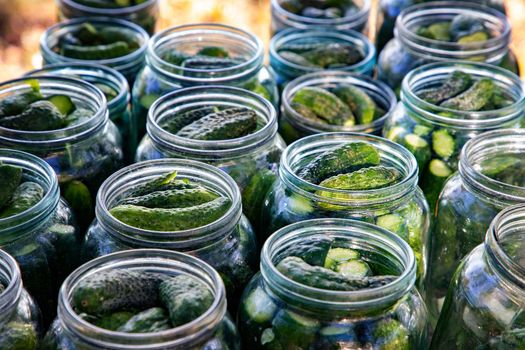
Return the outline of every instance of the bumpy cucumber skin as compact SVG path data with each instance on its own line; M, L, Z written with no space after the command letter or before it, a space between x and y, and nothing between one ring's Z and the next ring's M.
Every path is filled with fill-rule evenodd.
M307 164L299 171L297 175L306 181L317 184L327 178L333 176L346 172L357 170L360 168L379 165L380 161L380 156L378 150L373 146L364 142L355 142L342 145L321 154Z
M363 59L362 53L354 47L350 45L335 43L330 43L313 50L303 53L302 56L311 63L324 68L332 68L350 66L355 64Z
M355 119L349 107L340 99L332 93L324 89L315 87L306 87L299 90L292 98L291 103L301 105L311 110L320 118L333 125L345 125L349 124L353 125L355 123Z
M205 284L194 277L187 275L178 275L161 283L159 290L160 299L163 304L168 310L172 326L176 327L190 322L197 318L207 311L214 301L214 297L210 290Z
M170 322L167 312L162 308L158 307L154 307L141 312L132 317L124 324L118 328L118 332L135 333L145 333L156 332L172 328Z
M177 136L199 140L226 140L238 138L252 133L257 128L257 115L255 111L247 108L240 107L238 108L232 108L208 115L185 126L176 133Z
M169 232L185 230L203 226L213 222L217 220L224 215L231 205L231 201L229 198L221 197L212 201L196 206L185 208L175 208L171 209L155 208L153 209L139 206L127 205L120 205L110 210L110 213L118 220L126 224L140 229Z
M104 45L87 46L69 45L62 45L60 48L60 54L65 57L84 60L100 60L116 58L128 55L131 51L129 46L127 42L118 41L113 43Z
M165 130L171 133L177 133L181 128L194 122L210 114L218 112L220 110L216 107L208 107L208 106L190 110L182 113L178 113L169 116L164 119L160 126Z
M264 169L256 173L255 173L248 184L244 189L242 193L242 199L243 211L250 219L259 218L260 214L260 208L262 208L264 200L266 196L277 177L275 173L268 169Z
M43 98L39 91L31 91L23 93L12 95L7 97L0 100L0 118L21 114L27 106Z
M139 197L128 197L118 204L120 205L132 205L150 208L181 208L199 205L212 201L220 196L219 195L202 187L196 187L198 188L175 190L170 190L153 192Z
M378 350L407 350L411 349L409 333L407 329L399 321L392 319L383 319L376 324L373 334L379 344Z
M229 58L220 58L204 56L193 56L195 57L188 58L182 62L181 66L186 69L205 70L213 70L234 67L243 63L241 60Z
M0 336L0 349L7 350L37 350L37 335L35 330L32 325L24 323L14 322L9 322L1 329Z
M22 168L10 165L0 164L0 182L2 185L0 189L0 209L9 202L20 183L22 179Z
M470 87L472 83L472 77L468 74L464 72L460 71L453 71L449 76L442 85L437 88L430 89L421 91L417 93L418 97L432 104L438 104L446 100L454 97L462 93Z
M41 100L30 104L21 114L0 118L0 126L11 129L29 131L44 131L60 129L65 126L65 118L52 102Z
M319 67L319 66L307 60L306 58L299 54L291 51L279 51L279 54L282 59L291 63L304 67Z
M366 190L382 188L389 186L397 182L402 178L402 174L395 168L382 166L374 166L360 169L354 172L337 175L324 180L318 185L328 188L346 190Z
M357 119L357 123L362 125L372 123L375 118L377 106L375 102L365 91L358 87L351 85L343 85L333 89L333 93L349 106L351 110Z
M136 197L145 195L156 191L175 190L195 188L199 186L197 183L190 182L188 179L176 179L177 172L171 172L159 176L148 181L135 187L136 188L127 195L130 197Z
M134 312L124 311L117 311L109 314L104 315L98 319L95 318L94 324L95 323L97 327L103 328L109 330L115 331L118 329L134 316ZM85 320L92 323L94 322L87 319Z
M489 79L481 79L475 83L467 90L457 96L447 100L440 104L441 107L462 111L479 111L490 102L495 88L493 81Z
M94 208L91 193L87 186L82 182L78 180L74 180L66 182L62 186L62 194L75 213L92 213Z
M16 215L27 210L35 205L43 198L44 194L44 189L37 183L28 181L23 183L17 188L13 194L9 205L5 209L0 212L0 218L4 218Z
M91 315L101 315L124 309L141 309L153 307L158 304L158 289L164 277L158 274L112 269L98 272L81 280L76 286L73 292L72 299L72 304L75 309L80 312L84 312Z
M292 102L291 107L298 113L305 118L310 120L315 121L322 123L325 123L325 121L319 118L315 112L311 109L301 104Z

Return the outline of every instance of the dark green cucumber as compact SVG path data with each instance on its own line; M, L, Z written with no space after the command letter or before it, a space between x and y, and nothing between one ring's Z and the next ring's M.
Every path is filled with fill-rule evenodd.
M293 102L290 104L293 109L302 116L307 119L321 123L325 123L327 122L322 119L320 119L314 111L308 107L304 105L297 103Z
M415 134L408 134L403 137L402 144L414 155L417 161L418 165L420 169L424 168L428 161L430 160L431 154L430 146L427 141L423 138Z
M253 175L250 181L242 192L242 203L243 211L251 221L252 223L256 223L258 220L260 215L260 211L263 206L263 202L265 198L276 178L276 174L272 171L268 169L263 169Z
M487 104L491 102L492 97L495 87L494 82L490 79L481 79L476 82L467 90L455 97L449 99L440 104L441 107L463 111L479 111Z
M135 197L130 197L123 200L119 205L132 205L150 208L181 208L190 207L203 204L211 201L219 197L217 193L210 191L203 187L199 187L190 189L172 190L161 191L153 192L143 196Z
M408 350L412 348L409 333L405 326L395 319L383 319L376 323L373 333L375 344L379 350Z
M142 196L155 191L175 190L195 188L199 187L199 185L187 179L178 179L176 171L156 177L143 184L134 187L134 190L127 195L130 197L135 197Z
M66 115L70 114L75 109L75 105L71 99L71 98L65 95L54 95L47 98L48 101L55 105L55 107L59 110L61 114Z
M435 153L440 157L444 159L447 159L454 155L456 150L456 142L454 137L450 133L447 129L440 129L432 132L432 148Z
M128 55L131 51L131 50L127 42L121 41L111 43L109 44L103 44L92 46L68 45L62 45L60 48L60 54L65 57L84 60L100 60L116 58Z
M185 126L176 133L177 136L199 140L225 140L238 138L252 133L257 127L257 114L254 110L242 107L231 108L208 115Z
M447 42L451 40L450 30L451 24L450 22L438 22L425 27L420 27L416 33L416 34L430 39Z
M363 56L361 52L353 46L345 44L335 43L330 43L316 49L303 53L303 57L311 63L324 68L333 68L349 66L353 65L362 60Z
M360 169L360 168L379 165L380 161L380 155L377 149L371 144L363 142L347 143L329 150L321 154L305 165L300 170L297 175L306 181L317 184L327 178L335 175Z
M153 209L139 206L127 205L120 205L110 210L110 213L118 220L126 224L140 229L158 231L177 231L190 229L203 226L211 223L222 217L231 206L231 202L229 198L221 197L212 201L199 205L193 207L168 209L157 208Z
M167 312L162 308L158 307L154 307L141 312L135 315L129 319L126 323L119 327L118 327L117 331L121 332L130 333L145 333L156 332L172 328L170 322L169 316Z
M454 97L460 94L469 88L472 84L472 77L468 74L461 71L453 71L447 78L442 85L436 88L429 89L423 90L417 93L418 97L430 103L434 104L438 104L444 101Z
M174 65L179 66L181 66L185 60L189 59L193 57L193 55L187 54L186 53L174 50L172 50L162 54L162 59L167 62Z
M301 315L286 309L281 309L276 315L272 322L272 329L275 334L276 341L281 345L281 349L312 349L310 345L315 342L316 335L320 328L321 324L318 320Z
M65 118L65 121L68 126L71 125L80 124L90 119L96 114L92 111L84 108L77 108Z
M95 321L95 325L98 327L113 331L116 331L129 320L134 316L134 313L129 311L118 311L104 315Z
M172 326L177 327L193 321L207 311L214 301L214 297L208 286L196 278L188 275L179 275L168 279L160 284L159 291L160 299L163 304L168 310Z
M141 309L155 307L158 303L158 288L162 281L165 277L161 275L143 272L137 272L118 269L111 269L97 272L79 281L75 287L72 294L72 306L79 312L84 312L91 315L102 315L124 309Z
M300 258L308 264L316 266L323 266L327 258L327 255L331 249L330 248L333 242L333 239L329 237L314 237L316 238L311 238L307 241L303 242L298 242L286 248L282 253L288 256L295 256ZM281 256L279 253L275 258L280 258Z
M37 350L38 341L37 334L32 324L13 321L6 324L0 329L0 349L11 350Z
M222 58L227 58L229 57L229 53L225 48L216 46L208 46L200 49L197 53L197 55L204 56Z
M0 119L0 126L11 129L29 131L44 131L60 129L66 126L65 118L52 102L41 100L30 104L21 114L5 117Z
M10 200L18 187L21 183L23 170L19 167L4 164L0 163L0 182L2 185L0 188L0 208L4 207Z
M19 185L13 194L10 201L8 206L4 207L6 208L0 212L0 218L4 218L16 215L27 210L31 208L39 202L44 196L44 189L37 183L28 181L23 183Z
M303 67L321 67L307 60L306 58L299 54L291 51L279 51L279 54L281 58L290 63Z
M359 252L355 250L347 248L342 248L333 248L329 249L324 262L323 265L325 268L333 270L341 263L346 262L350 260L355 260L360 258Z
M209 115L220 111L216 106L207 106L203 107L197 108L180 113L175 113L164 118L160 126L165 130L171 133L177 133L181 128Z
M27 106L43 98L39 91L30 91L24 93L14 94L0 100L0 118L21 114Z
M351 85L344 85L333 89L333 93L341 99L344 103L348 105L357 119L357 124L370 124L375 118L375 114L377 106L373 99L361 88Z
M429 162L428 168L423 174L421 185L425 190L424 192L428 203L431 210L433 211L438 200L440 193L442 190L446 181L450 176L453 172L446 163L439 159L434 159Z
M349 107L340 99L332 93L324 89L315 87L305 87L296 92L292 98L291 103L301 105L311 110L320 118L333 125L340 125L351 126L355 124L355 119Z
M257 287L247 296L243 303L244 309L251 321L258 323L265 323L271 321L275 314L278 309L277 305L273 302L271 298L261 287Z
M65 183L61 186L63 196L74 211L76 213L91 213L93 209L93 200L90 191L86 185L82 182L78 180L72 180Z
M237 66L243 63L243 61L237 59L227 58L220 58L204 56L196 56L187 59L182 62L181 66L186 69L203 70L213 70L229 68Z
M394 184L402 179L402 175L396 168L381 166L374 166L360 169L350 173L340 174L329 178L322 181L319 185L320 186L328 188L346 190L368 190L386 187Z

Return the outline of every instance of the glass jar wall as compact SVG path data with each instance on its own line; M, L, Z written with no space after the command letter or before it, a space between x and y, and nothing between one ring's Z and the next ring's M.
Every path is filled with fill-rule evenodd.
M525 344L524 330L525 326L523 315L525 295L525 268L524 264L525 240L525 206L521 204L506 208L494 219L487 232L483 243L474 248L460 264L450 286L432 342L431 349L455 348L460 349L488 348L493 349L522 349Z
M268 239L261 252L261 272L255 276L246 289L242 299L238 317L238 324L245 349L322 349L349 348L406 349L423 349L428 347L428 325L425 305L414 286L416 275L416 264L412 250L402 239L388 231L367 223L341 219L319 219L298 222L279 230ZM351 250L365 259L369 267L378 274L395 275L394 279L380 288L371 287L349 291L343 289L334 281L331 287L313 287L307 284L309 277L322 279L324 257L333 249L341 251ZM297 260L305 259L317 269L300 282L283 273L282 264L289 258Z
M123 250L143 248L165 249L184 252L197 257L207 262L219 272L224 281L231 305L234 309L241 293L248 281L257 270L257 247L253 230L250 223L242 213L242 208L240 192L232 178L213 166L189 160L173 159L163 159L138 163L120 170L107 179L100 189L97 200L97 217L89 229L84 242L83 251L85 260ZM222 216L208 224L189 229L174 231L159 231L136 228L120 221L109 212L113 208L137 188L155 178L175 171L177 178L201 185L205 188L229 199L232 205Z
M434 323L442 307L449 284L461 259L482 242L491 221L499 211L510 205L525 202L525 173L523 163L525 156L525 131L517 129L509 129L484 133L470 140L463 148L459 164L459 172L453 175L446 183L438 202L431 239L430 261L427 285L427 303Z
M271 103L260 96L245 90L230 87L208 86L182 89L165 95L154 104L150 110L147 127L148 133L139 146L137 153L137 161L164 158L183 158L196 160L211 164L220 168L232 176L241 190L244 211L254 225L258 227L264 197L275 179L281 154L286 146L277 132L277 119L275 110ZM187 111L202 109L207 107L222 108L238 107L251 109L257 113L257 130L250 134L236 139L214 141L193 139L182 137L168 131L164 126L168 121L175 124L179 120L183 123Z
M180 253L163 250L149 249L137 249L111 254L93 260L74 271L63 284L59 297L58 317L44 339L44 348L60 350L92 350L101 349L116 350L133 348L139 350L201 350L209 349L240 350L238 333L235 325L226 310L227 305L224 286L218 273L206 263L193 257ZM209 308L192 321L177 327L146 333L137 333L133 334L120 331L112 331L96 326L77 314L72 305L75 290L82 281L95 275L106 273L110 270L137 273L153 273L164 279L180 276L190 277L207 287L212 294L213 299Z

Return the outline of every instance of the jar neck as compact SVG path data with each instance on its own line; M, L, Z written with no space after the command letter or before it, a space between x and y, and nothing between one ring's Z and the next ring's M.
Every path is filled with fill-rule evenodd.
M499 157L510 157L515 156L525 160L525 131L518 129L504 129L481 134L467 142L463 148L461 153L459 167L459 172L464 184L469 191L490 202L499 208L503 208L510 205L521 203L525 203L525 187L519 187L496 180L484 174L485 164Z
M238 224L242 216L242 208L240 191L232 178L217 168L207 164L190 160L174 159L163 159L137 163L120 170L108 178L102 185L97 195L96 216L101 227L113 237L127 245L134 247L153 248L192 251L208 246L223 239L233 231ZM209 189L231 200L231 207L221 218L207 225L191 229L172 232L164 232L145 230L130 226L114 218L109 212L118 202L127 197L134 188L157 177L177 171L177 177L183 178L196 182Z
M508 52L511 33L511 27L507 18L500 12L482 5L464 2L447 2L441 1L414 5L401 12L397 18L394 32L395 36L401 43L404 49L418 57L427 58L433 61L447 61L451 60L480 61L496 64L500 62ZM420 36L415 33L419 27L432 24L441 21L451 21L456 15L468 15L480 19L491 33L491 38L485 41L463 44L433 40Z
M0 100L9 96L28 92L32 90L31 83L38 82L42 96L49 96L58 94L70 97L76 106L89 110L93 113L92 117L77 124L61 129L46 131L35 131L17 130L0 127L0 143L8 147L39 151L46 150L61 149L72 143L77 143L98 133L106 126L109 120L106 99L103 93L95 86L77 79L48 75L50 76L27 77L9 81L0 85Z
M401 101L408 115L413 118L439 126L461 130L483 131L516 126L524 115L525 105L525 86L518 76L504 69L486 64L461 62L444 62L427 64L412 71L404 78L401 89ZM440 86L448 79L450 74L458 70L467 73L477 80L485 78L491 79L507 96L513 103L501 109L484 111L461 111L440 107L427 102L418 97L418 93L423 90Z
M486 235L484 244L488 261L493 270L506 281L505 285L517 286L512 290L518 290L522 301L525 288L525 266L523 260L523 256L525 224L525 204L519 204L507 208L498 214L492 222L490 227ZM519 248L518 256L512 256L507 249L512 249L512 245Z
M32 181L38 183L44 190L44 196L39 202L29 209L18 214L5 218L0 219L0 246L4 246L33 234L37 228L47 224L58 206L60 199L60 195L57 177L50 165L40 158L24 152L8 149L0 149L0 163L21 168L23 172L23 181Z
M91 16L105 16L109 17L120 16L128 16L134 14L148 12L152 9L158 7L158 0L147 0L137 5L125 7L115 8L100 8L88 6L81 4L74 0L58 0L59 4L67 7L72 10L81 11L79 12L87 13Z
M153 36L149 43L146 58L146 62L150 69L168 83L175 84L184 87L199 85L229 85L248 80L258 74L263 65L264 55L263 44L257 37L243 30L221 24L194 24L175 27L165 30ZM203 47L208 46L222 47L229 51L239 52L243 58L243 62L232 67L217 69L192 69L171 63L163 58L166 53L173 51L194 51L196 41Z
M90 345L94 348L117 350L133 348L139 350L182 349L188 349L204 342L211 337L226 315L226 300L224 286L220 276L211 266L200 260L185 254L165 250L147 249L139 249L110 254L93 260L83 265L72 273L64 282L59 292L58 318L64 331L76 342ZM184 325L164 331L148 333L137 333L133 334L111 331L97 327L83 320L74 310L71 304L71 299L75 288L82 279L109 269L122 269L140 272L151 272L174 276L182 274L191 275L207 285L214 296L214 302L207 311L196 319Z
M359 221L342 219L314 219L292 224L274 233L264 244L261 254L261 274L270 292L280 299L294 307L321 314L338 315L347 315L354 312L360 314L375 313L379 310L385 309L393 305L413 289L416 277L416 264L412 250L402 239L386 230L374 225ZM336 246L347 246L353 249L363 249L368 256L385 259L386 263L392 267L398 277L390 283L382 287L352 291L335 291L316 288L298 283L279 272L276 266L282 259L290 255L289 250L298 245L303 245L311 241L313 246L322 242L332 244L336 242Z
M371 4L370 0L366 0L362 1L362 6L356 12L341 18L334 18L332 19L307 17L292 13L284 9L280 4L280 0L271 0L272 15L277 17L285 26L298 29L307 29L312 26L336 28L340 30L359 30L364 27L368 20Z
M380 133L385 122L396 106L397 99L393 91L386 84L362 75L358 75L341 71L327 71L311 73L300 77L287 84L283 92L283 97L282 106L285 118L293 125L295 129L300 130L308 134L314 134L326 132L355 132L375 134ZM325 123L320 123L304 117L293 108L290 103L294 95L302 88L308 87L331 88L342 84L349 84L360 88L366 92L376 103L380 107L386 111L385 115L368 124L349 126L338 126Z
M22 279L20 270L14 258L1 249L0 252L0 283L4 286L4 290L0 294L0 325L4 324L10 320L13 313L16 309L23 291Z
M344 133L328 133L309 136L292 143L283 153L279 170L279 177L286 189L301 196L308 198L316 203L320 203L338 206L355 213L368 212L374 209L399 206L403 202L417 190L418 172L417 163L413 155L404 147L380 137L356 133ZM326 188L306 181L299 177L296 172L305 165L305 160L312 159L325 152L349 142L363 142L368 143L378 149L382 165L396 168L403 176L402 180L396 184L384 188L362 191L351 191ZM321 190L323 195L318 194Z
M243 157L250 153L259 151L264 147L273 142L277 134L277 118L275 109L271 103L262 97L249 91L232 87L218 86L207 86L181 89L170 93L157 100L152 106L149 111L147 123L147 133L157 148L167 154L176 154L184 157L202 161ZM208 106L227 107L243 107L248 108L256 112L258 116L258 123L262 124L257 131L239 138L213 141L197 140L181 137L166 130L161 126L166 119L176 118L176 113L182 113L189 110Z

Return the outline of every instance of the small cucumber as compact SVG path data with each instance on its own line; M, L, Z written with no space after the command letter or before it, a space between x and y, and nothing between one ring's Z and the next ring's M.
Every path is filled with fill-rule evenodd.
M461 14L454 17L451 22L450 29L451 35L453 40L457 42L463 37L468 36L477 32L485 32L486 30L485 26L482 19L471 15Z
M256 223L261 215L260 211L263 206L264 200L266 196L276 179L276 174L272 171L268 169L263 169L254 174L249 182L242 192L242 202L243 212L245 213L252 223Z
M175 190L195 188L199 187L198 183L191 182L187 179L178 179L176 170L157 177L144 183L134 187L133 191L128 194L129 197L136 197L145 195L156 191Z
M11 350L36 350L38 345L38 337L36 331L31 323L24 323L16 321L10 321L1 327L0 332L0 349Z
M459 44L463 44L487 41L490 37L488 33L484 31L479 31L481 32L476 32L462 37L457 41Z
M76 108L70 97L63 95L54 95L52 96L47 98L48 101L55 105L55 107L59 110L61 114L66 115L70 114Z
M67 45L68 44L60 46L60 54L65 57L84 60L100 60L116 58L128 55L131 51L127 42L119 41L109 44L103 44L91 46Z
M225 48L216 46L208 46L201 48L198 52L197 50L197 55L212 57L223 58L227 58L229 57L229 53Z
M171 133L176 134L181 128L209 115L220 111L216 106L206 106L202 107L193 109L180 113L174 113L170 115L165 117L160 125L163 129Z
M449 75L442 85L436 88L429 89L423 90L417 93L418 97L424 100L429 103L438 104L446 100L454 97L458 95L468 89L472 84L472 77L468 74L458 70L451 73Z
M296 92L292 98L291 103L301 105L311 110L320 118L330 124L337 125L351 126L355 124L355 119L350 109L342 100L332 93L324 89L315 87L305 87Z
M449 99L440 104L441 107L463 111L479 111L487 104L491 102L492 97L495 87L494 82L490 79L481 79L476 82L467 90L455 97Z
M10 116L17 115L23 112L27 107L29 105L43 98L39 90L16 94L14 94L0 100L0 118Z
M91 213L93 209L93 201L90 190L88 188L84 183L78 180L73 180L63 183L61 187L63 196L68 203L73 209L75 213Z
M322 119L320 119L314 111L308 107L304 105L298 103L292 102L291 107L298 113L305 118L314 121L321 123L325 123L327 122Z
M158 191L150 193L149 194L137 197L128 197L118 204L120 205L132 205L150 208L182 208L191 207L209 202L219 197L219 195L200 186L196 188L175 190Z
M312 64L325 68L339 68L353 65L362 60L363 56L359 50L353 46L345 44L335 43L329 43L311 51L304 52L302 56Z
M186 69L205 70L213 70L229 68L237 66L243 63L243 61L237 59L225 58L221 58L202 56L200 57L196 56L187 59L182 62L181 66Z
M381 188L393 185L402 179L402 175L396 168L381 166L375 166L360 169L350 173L347 173L334 176L322 181L319 186L327 188L345 190L368 190Z
M333 93L349 106L354 115L356 116L358 124L368 124L372 123L375 117L376 108L376 104L372 98L361 88L351 85L344 85L334 89Z
M432 132L432 148L435 153L440 157L444 159L448 159L455 153L456 149L456 142L454 138L447 129L440 129Z
M281 58L288 62L299 66L306 67L321 67L307 60L306 58L299 54L291 51L279 51L279 54Z
M266 292L260 287L256 287L248 296L245 300L243 304L244 309L250 320L259 323L265 323L271 321L275 314L278 308L276 304L272 300Z
M133 316L117 329L118 332L133 333L147 333L156 332L169 329L171 328L169 317L166 311L162 308L158 307L154 307L141 312Z
M327 255L331 249L330 248L333 242L333 239L326 237L315 237L303 242L298 242L293 245L288 247L283 253L289 256L294 256L299 257L308 264L316 266L323 266L327 258Z
M446 181L450 176L453 172L446 163L439 159L434 159L430 161L427 170L423 174L422 181L421 183L423 188L425 188L425 194L428 203L431 210L434 210L437 201Z
M22 179L23 170L20 167L8 165L0 163L0 182L2 185L0 189L0 208L1 208L8 204L13 195L20 184Z
M313 344L315 340L316 334L320 328L321 324L318 320L304 316L288 310L282 309L276 315L272 322L272 328L275 334L277 341L282 345L282 349L311 349L310 344Z
M429 143L423 138L415 134L407 134L403 139L403 144L415 157L417 161L419 168L422 169L425 167L431 156L431 152Z
M451 26L451 22L440 22L429 25L427 28L427 31L430 35L432 39L440 41L444 41L447 42L451 40L450 30Z
M28 181L23 183L19 185L12 195L11 200L9 204L5 209L0 212L0 218L4 218L16 215L25 211L31 208L39 202L44 196L44 189L37 183Z
M56 107L55 105L48 101L40 100L29 105L21 114L5 117L0 119L0 126L11 129L29 131L44 131L62 129L65 125L65 118Z
M118 311L104 315L96 320L95 323L96 326L108 330L115 331L118 329L134 316L134 312L124 311Z

